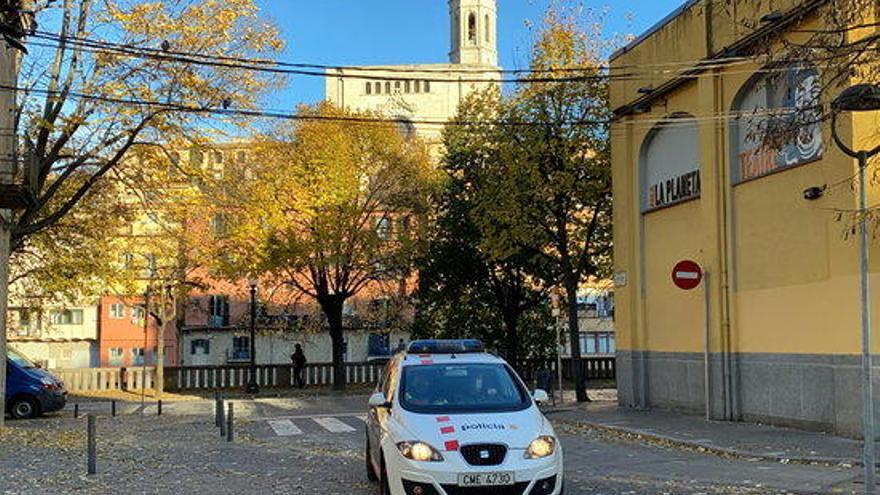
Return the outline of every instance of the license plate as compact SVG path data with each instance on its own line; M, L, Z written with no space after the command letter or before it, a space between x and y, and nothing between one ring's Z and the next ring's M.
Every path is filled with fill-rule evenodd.
M486 473L479 473L459 474L458 478L459 486L466 487L495 486L506 486L515 484L514 475L512 472L488 472Z

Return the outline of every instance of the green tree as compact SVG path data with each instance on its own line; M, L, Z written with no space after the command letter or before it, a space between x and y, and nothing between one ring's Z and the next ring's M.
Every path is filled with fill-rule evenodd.
M506 259L518 252L527 255L533 266L540 267L533 275L546 279L547 285L563 288L565 292L569 336L576 376L576 392L579 401L588 401L580 356L577 295L581 285L592 278L607 276L611 261L611 176L607 122L610 117L607 81L602 77L601 56L606 46L598 23L585 31L573 16L552 9L546 19L546 25L533 49L530 77L542 79L525 85L499 103L488 122L487 158L480 173L482 177L475 199L473 217L483 236L483 248L495 259ZM527 125L492 125L493 122L513 122ZM570 81L572 74L587 76L582 80Z
M501 349L512 364L517 365L522 357L544 355L552 342L537 336L546 334L550 321L542 306L548 298L541 279L533 277L537 267L533 256L523 250L513 250L502 256L486 251L482 232L473 219L487 163L498 158L497 148L486 144L498 141L497 129L478 123L492 118L500 102L497 90L474 95L463 102L453 125L447 126L444 132L445 155L442 166L447 175L444 189L435 206L436 218L426 254L419 264L419 328L423 334L449 338L480 338L488 346ZM522 329L524 322L534 323Z
M314 301L321 308L332 343L335 388L345 387L343 309L348 300L364 292L389 292L412 277L412 263L420 248L436 180L426 148L418 139L405 137L393 123L355 123L347 120L375 117L323 104L299 109L297 125L261 139L254 147L256 158L246 177L229 176L208 194L214 203L214 213L227 219L226 235L216 243L220 269L231 278L249 274L275 280Z

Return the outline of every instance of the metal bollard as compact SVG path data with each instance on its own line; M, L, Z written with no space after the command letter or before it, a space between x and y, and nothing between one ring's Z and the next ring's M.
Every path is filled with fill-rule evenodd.
M90 414L87 417L87 469L88 475L94 475L97 473L96 446L96 419L94 415Z
M218 404L219 410L219 418L220 436L225 438L226 434L226 422L224 410L224 405L222 400Z
M228 407L227 424L227 442L233 442L234 438L234 404L230 402Z
M80 404L76 403L74 405L74 410L73 414L75 419L77 419L79 416L79 405Z
M115 417L117 412L116 402L117 401L113 400L111 402L111 416L114 417Z
M161 416L162 414L162 408L163 406L161 398L160 400L158 400L157 408L158 416Z
M222 403L219 392L215 392L214 396L215 400L215 427L222 427Z

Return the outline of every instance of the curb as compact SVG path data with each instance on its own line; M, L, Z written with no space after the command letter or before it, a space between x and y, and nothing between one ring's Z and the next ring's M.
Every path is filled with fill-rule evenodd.
M757 460L785 464L820 465L833 467L838 466L863 467L863 462L859 459L812 456L792 456L762 453L707 444L642 430L587 421L563 419L556 419L558 423L612 434L616 436L645 441L651 443L681 448L719 456L752 461Z

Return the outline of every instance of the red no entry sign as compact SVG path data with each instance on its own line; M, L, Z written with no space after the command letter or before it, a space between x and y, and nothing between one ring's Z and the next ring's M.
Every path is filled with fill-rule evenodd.
M703 271L699 264L693 261L685 260L675 265L672 274L672 278L675 285L681 289L686 290L691 290L699 286L703 277Z

